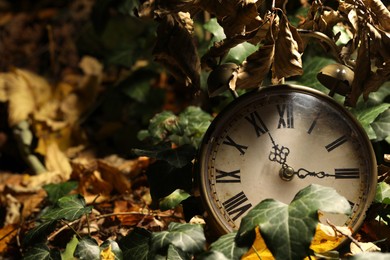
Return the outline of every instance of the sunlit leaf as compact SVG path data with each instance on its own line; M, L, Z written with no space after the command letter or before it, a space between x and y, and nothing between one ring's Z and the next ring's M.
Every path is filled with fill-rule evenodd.
M377 184L376 194L375 198L375 202L385 204L390 204L390 185L385 182L381 182Z
M78 184L78 182L74 181L68 181L70 182L66 182L55 184L48 184L43 187L45 191L46 191L48 195L47 198L51 203L55 203L60 198L66 195L71 191L77 188Z
M80 240L80 241L77 246L74 253L74 256L80 259L100 259L100 249L95 239L94 239L90 237L85 237Z
M43 260L61 260L61 255L59 251L55 249L51 250L49 248L46 244L38 244L28 249L26 253L23 258L25 260L38 260L36 259Z
M85 199L81 195L77 194L65 196L59 199L56 206L46 212L42 217L42 219L53 220L65 219L71 221L80 218L82 215L90 213L92 209L92 206L86 206Z
M316 227L318 223L318 209L323 212L345 214L349 214L351 211L350 205L346 199L338 194L334 189L317 185L311 185L297 193L290 205L287 205L273 199L266 199L253 208L242 220L237 236L238 241L245 241L247 236L253 234L253 230L258 226L268 248L277 259L301 259L310 254L310 245L315 233Z
M65 251L61 253L61 259L64 260L73 260L75 259L73 255L77 246L79 242L79 241L76 235L74 235L71 240L71 241L68 242L66 246Z
M135 229L128 234L128 235L121 239L118 243L123 253L123 259L136 260L144 260L148 259L149 249L149 241L152 233L145 229L141 228L135 228Z
M226 258L227 259L240 259L242 255L246 253L248 251L249 247L246 246L240 247L236 244L235 240L236 232L232 232L222 236L216 241L211 244L210 250L215 252L219 252L223 254Z
M167 231L156 232L152 234L150 246L152 247L149 249L154 252L161 250L167 250L170 244L181 250L185 252L193 254L204 250L206 239L201 225L186 224L171 222L168 227Z
M191 196L190 194L183 190L179 189L178 189L166 197L162 199L159 203L159 208L163 211L175 208L178 205L184 200Z

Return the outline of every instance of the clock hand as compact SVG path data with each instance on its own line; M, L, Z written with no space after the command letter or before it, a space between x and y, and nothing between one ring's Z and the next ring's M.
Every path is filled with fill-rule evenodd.
M268 157L270 161L274 161L282 165L283 167L288 165L286 163L287 157L290 152L289 148L284 146L279 147L279 145L275 143L274 139L273 138L269 132L268 133L272 143L272 149L270 152L269 157Z
M294 171L294 174L298 176L299 178L303 179L307 177L308 176L316 177L321 179L327 177L333 177L337 176L334 174L330 174L323 171L317 172L309 171L303 168L301 168L296 171ZM300 172L304 172L305 173L300 173Z

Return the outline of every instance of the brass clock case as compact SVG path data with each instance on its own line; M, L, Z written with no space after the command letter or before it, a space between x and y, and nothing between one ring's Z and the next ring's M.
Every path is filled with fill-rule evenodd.
M208 221L220 235L238 229L241 218L255 205L265 199L273 198L289 204L297 192L312 183L333 187L351 202L352 215L348 217L334 216L337 225L348 225L355 232L363 222L365 214L375 195L377 179L377 165L371 143L364 130L352 114L332 98L312 88L302 86L286 84L266 87L242 95L229 104L213 121L203 139L198 160L199 173L198 180L202 200L208 215ZM301 167L309 173L299 171Z

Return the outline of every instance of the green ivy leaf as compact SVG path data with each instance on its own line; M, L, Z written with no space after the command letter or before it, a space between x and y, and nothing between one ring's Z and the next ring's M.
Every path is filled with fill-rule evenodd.
M241 256L246 253L249 249L249 246L243 246L241 247L236 244L235 239L237 231L222 235L218 240L211 244L211 246L210 250L212 251L216 251L222 253L226 258L227 259L241 259Z
M50 220L54 220L65 219L71 221L75 220L81 217L82 215L90 213L92 209L92 206L86 206L85 199L81 195L77 194L65 196L59 199L55 207L48 210L43 216L42 214L42 219Z
M61 260L74 260L74 256L73 255L77 246L79 242L79 241L76 235L74 235L71 240L71 241L68 242L64 251L64 252L61 253Z
M144 260L148 259L149 249L149 241L152 233L145 229L141 228L135 228L132 232L123 238L119 242L119 246L123 253L123 259L136 260Z
M380 141L385 140L390 144L390 109L387 110L380 115L376 119L371 125L372 128L375 133L376 137L376 141Z
M204 260L230 260L233 258L227 258L223 253L216 251L208 251L204 253L199 257L199 259Z
M390 204L390 185L385 182L381 182L377 184L377 186L375 200L373 200L377 203L388 204Z
M48 195L47 198L51 203L55 203L56 202L62 197L66 195L71 191L77 188L78 184L78 182L74 181L68 181L70 182L66 182L57 184L50 184L43 186L44 190L46 191Z
M151 246L150 250L154 253L163 250L167 250L170 245L172 245L181 250L187 253L193 254L200 252L204 249L206 240L204 234L203 229L201 225L176 223L177 222L171 222L168 227L168 230L159 232L153 233L151 239Z
M34 243L42 242L46 240L48 234L52 232L55 229L57 221L55 220L50 220L42 223L27 232L24 237L23 241L23 245L25 246Z
M367 133L370 139L375 139L378 137L377 136L371 125L378 116L390 108L390 104L385 103L384 103L377 105L368 107L364 105L360 106L358 106L354 109L351 109L351 111L356 117L363 127ZM389 126L388 127L390 130L390 120L386 122Z
M108 249L110 247L112 248L110 249L114 256L114 260L120 260L124 259L123 257L123 253L119 246L117 242L112 240L105 240L100 246L101 251Z
M184 200L190 197L191 195L185 191L180 189L176 189L175 191L166 197L162 199L159 203L159 209L163 211L175 208L178 205Z
M172 245L169 245L167 253L167 258L165 259L180 260L184 260L186 259L191 260L192 258L192 256L188 253L187 253Z
M77 246L74 253L74 257L76 257L79 259L100 259L100 249L96 240L90 237L85 237L80 240L80 241Z
M244 241L248 235L252 235L255 228L259 226L261 234L270 250L276 259L301 259L310 254L310 245L318 223L318 210L329 213L350 214L351 210L350 206L347 200L331 188L313 184L305 188L297 193L290 205L272 199L268 199L261 202L250 211L242 220L237 236L238 241Z
M59 251L55 249L51 250L49 248L47 245L42 243L43 244L38 244L28 249L26 253L23 258L25 260L38 260L36 259L43 260L61 260L61 255Z

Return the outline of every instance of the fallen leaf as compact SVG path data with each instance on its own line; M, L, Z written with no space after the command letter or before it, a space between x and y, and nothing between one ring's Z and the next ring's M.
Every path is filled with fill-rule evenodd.
M4 223L5 226L15 224L19 222L20 220L20 214L21 204L15 197L10 194L6 194L5 196L6 200L6 213Z
M0 253L2 253L9 249L9 245L8 245L13 238L17 235L17 224L9 224L11 225L6 225L1 228L0 231Z
M46 168L50 171L54 172L58 172L62 174L61 178L65 181L67 181L70 177L72 170L72 168L68 159L65 155L59 148L57 143L55 142L51 142L48 146L47 148L45 160Z

